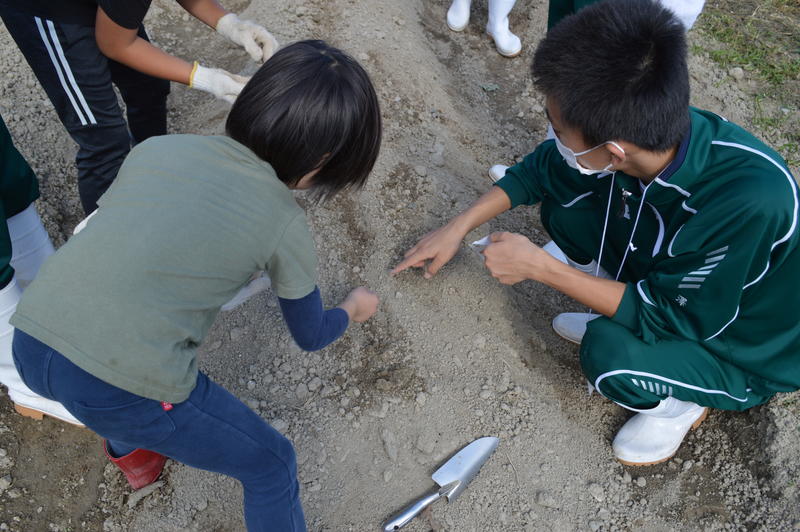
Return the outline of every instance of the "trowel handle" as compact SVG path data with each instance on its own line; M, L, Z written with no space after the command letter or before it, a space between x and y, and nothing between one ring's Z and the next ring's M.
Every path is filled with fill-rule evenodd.
M392 532L398 530L404 526L431 504L436 501L441 497L440 490L437 486L437 488L418 499L410 504L405 508L392 517L385 521L382 527L382 532Z

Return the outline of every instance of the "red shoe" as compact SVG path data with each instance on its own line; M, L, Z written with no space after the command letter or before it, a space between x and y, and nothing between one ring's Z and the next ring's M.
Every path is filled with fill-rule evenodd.
M133 489L139 489L152 483L158 478L162 471L167 458L164 456L155 452L144 449L137 449L126 455L118 458L114 457L109 453L106 440L104 440L103 446L106 455L124 474L129 483Z

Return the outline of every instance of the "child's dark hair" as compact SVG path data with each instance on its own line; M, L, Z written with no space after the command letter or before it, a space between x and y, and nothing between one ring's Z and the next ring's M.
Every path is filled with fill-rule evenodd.
M381 142L382 123L378 99L368 75L355 60L340 50L318 40L296 42L281 49L260 68L244 88L236 100L227 119L226 132L230 137L251 149L257 156L271 164L280 180L292 187L305 175L319 167L318 172L312 181L312 189L319 198L329 197L346 188L359 188L363 186L377 159Z
M582 9L553 27L538 47L532 65L534 83L547 97L555 100L565 123L581 131L588 144L595 145L611 140L624 140L650 151L665 151L681 142L689 127L689 85L685 28L672 12L651 0L605 0Z

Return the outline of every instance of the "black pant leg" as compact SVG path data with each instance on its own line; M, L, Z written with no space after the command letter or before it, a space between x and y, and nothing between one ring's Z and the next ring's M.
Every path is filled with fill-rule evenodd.
M153 136L165 135L167 131L167 97L170 91L170 82L165 80L144 74L118 62L109 59L109 67L113 83L117 86L127 107L127 116L129 128L135 144L143 141ZM141 38L150 41L143 26L140 26L138 34Z
M87 215L96 209L97 201L116 177L119 168L130 149L131 138L113 87L108 61L97 47L93 27L59 23L22 13L0 4L0 16L53 104L63 125L79 146L76 158L80 199Z

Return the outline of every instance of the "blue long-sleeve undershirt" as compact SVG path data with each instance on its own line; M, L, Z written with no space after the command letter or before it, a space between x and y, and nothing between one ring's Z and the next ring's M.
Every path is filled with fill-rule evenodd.
M300 348L306 351L315 351L325 347L340 337L348 327L349 319L348 313L339 307L324 311L319 289L316 287L311 293L299 299L290 299L278 298L284 319L295 341Z

